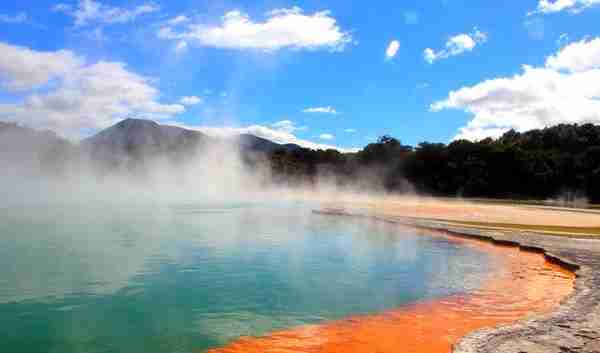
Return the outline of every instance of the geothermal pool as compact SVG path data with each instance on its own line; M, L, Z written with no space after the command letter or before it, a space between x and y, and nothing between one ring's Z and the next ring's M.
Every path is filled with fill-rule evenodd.
M125 353L212 352L357 352L376 347L379 352L402 350L420 352L446 350L462 335L481 327L510 322L527 315L552 309L572 288L573 275L544 261L543 256L450 237L442 234L373 221L312 214L315 205L300 203L265 204L187 203L149 206L102 203L79 205L53 205L3 208L0 220L0 352L46 352L67 353L121 352Z

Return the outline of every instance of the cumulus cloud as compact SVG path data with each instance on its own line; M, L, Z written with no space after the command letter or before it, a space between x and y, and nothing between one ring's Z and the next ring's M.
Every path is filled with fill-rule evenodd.
M327 114L336 115L340 113L333 107L331 106L325 106L323 107L313 107L307 108L303 110L303 113L314 114Z
M18 94L13 103L0 103L0 119L18 122L36 128L52 129L66 135L75 137L83 131L106 127L126 116L143 115L157 119L166 118L185 111L185 107L180 104L163 104L158 102L160 93L152 84L152 80L129 71L124 63L103 61L91 63L70 51L42 52L0 42L0 50L4 55L0 56L0 75L4 89Z
M566 70L572 72L582 72L600 67L600 38L596 38L588 41L581 41L573 43L565 47L558 53L547 58L546 65L548 67L557 70Z
M390 60L396 56L399 50L400 46L400 42L397 40L392 40L389 44L386 50L386 59Z
M326 133L322 134L318 137L322 140L333 140L335 138L332 134Z
M600 123L600 50L600 38L573 43L561 49L554 55L548 57L543 67L523 66L523 72L512 77L491 79L469 87L450 92L446 99L432 104L431 111L438 111L446 109L460 109L474 115L472 119L465 127L461 128L455 139L478 140L487 137L496 137L510 129L521 131L546 127L562 123Z
M600 0L539 0L537 8L535 11L530 12L530 15L538 13L545 14L555 13L565 11L569 11L570 13L577 14L589 8L600 4Z
M57 12L61 12L73 18L76 26L85 26L89 24L111 24L132 22L140 16L146 14L159 11L160 7L153 3L147 3L131 8L123 8L106 5L94 0L79 0L78 5L73 5L64 3L60 3L54 6L53 10Z
M12 24L24 23L28 21L28 17L26 13L22 12L21 12L15 15L0 14L0 22Z
M350 34L341 30L336 19L332 17L329 11L322 11L311 14L305 14L302 9L296 7L288 9L277 9L266 13L266 19L262 22L251 19L248 15L237 10L229 11L222 17L220 25L212 25L201 23L193 23L188 19L174 23L167 23L158 30L157 35L160 39L184 41L201 46L241 50L251 49L269 51L274 51L286 48L297 49L317 49L342 50L352 39Z
M357 131L356 129L352 128L348 128L344 130L344 132L349 133L356 133Z
M487 40L487 34L475 28L473 32L468 34L465 33L456 35L449 38L445 45L445 48L437 51L428 47L424 51L424 57L427 62L431 64L438 60L447 58L472 51L477 45L485 43Z
M186 106L190 106L197 105L203 102L202 98L195 96L185 96L180 99L179 103Z
M13 91L21 91L34 89L46 84L51 80L62 77L82 66L84 59L67 50L63 50L52 52L43 52L31 50L25 47L15 46L0 42L0 78L0 82L3 88Z

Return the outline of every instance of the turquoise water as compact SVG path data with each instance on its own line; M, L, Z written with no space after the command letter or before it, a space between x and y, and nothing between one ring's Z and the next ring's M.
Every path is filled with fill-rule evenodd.
M456 244L446 238L429 236L426 232L376 222L311 214L310 204L207 204L189 203L164 206L115 205L109 204L33 207L4 209L0 219L0 352L14 353L43 352L70 353L122 352L127 353L200 352L208 348L223 345L241 336L264 334L273 330L340 318L355 314L379 312L415 301L469 291L477 287L488 269L486 254Z

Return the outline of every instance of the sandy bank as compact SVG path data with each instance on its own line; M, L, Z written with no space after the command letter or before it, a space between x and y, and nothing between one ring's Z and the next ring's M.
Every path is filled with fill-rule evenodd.
M373 198L359 197L349 197L335 202L323 202L323 208L348 209L355 213L372 214L388 219L405 218L423 219L468 227L495 229L519 230L570 236L600 237L600 210L582 210L534 205L512 204L493 202L475 202L458 199L446 199L402 197Z
M381 215L385 215L448 220L499 223L508 223L545 226L552 225L568 227L600 227L600 211L590 211L578 212L574 209L530 205L476 202L458 199L414 198L391 198L367 199L352 201L343 201L342 205L355 210L362 209L374 211Z

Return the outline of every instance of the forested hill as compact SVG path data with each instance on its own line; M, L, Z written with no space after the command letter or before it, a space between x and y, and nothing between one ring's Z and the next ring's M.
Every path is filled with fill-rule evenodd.
M404 145L396 138L385 136L356 153L344 154L334 150L312 150L293 145L282 145L250 135L231 140L214 139L200 133L173 127L166 127L143 120L125 120L76 146L50 132L39 132L12 124L0 123L0 162L7 170L24 170L28 173L43 173L57 175L68 173L68 163L84 161L91 162L102 175L116 168L121 172L133 171L156 158L167 158L178 164L189 163L191 154L202 154L205 147L216 144L237 145L248 168L268 168L274 182L290 185L312 185L325 181L362 190L383 190L393 192L412 192L440 196L540 199L559 198L586 198L595 203L600 203L600 125L563 125L521 133L510 131L499 138L473 142L461 140L448 144L424 142L415 147Z
M406 191L413 187L416 192L445 196L543 199L552 198L587 198L594 202L600 202L600 126L586 125L563 125L521 133L510 131L497 139L488 139L478 142L459 140L448 144L424 142L415 147L403 145L397 139L386 136L355 154L346 155L332 151L317 151L301 150L289 152L277 152L271 156L273 169L283 179L317 176L322 173L336 178L339 183L379 184L389 191Z

